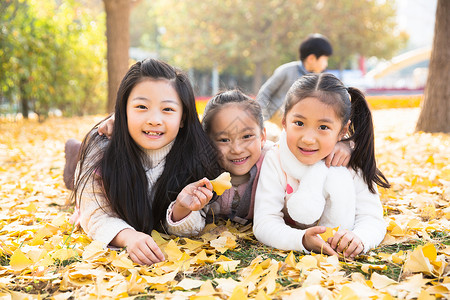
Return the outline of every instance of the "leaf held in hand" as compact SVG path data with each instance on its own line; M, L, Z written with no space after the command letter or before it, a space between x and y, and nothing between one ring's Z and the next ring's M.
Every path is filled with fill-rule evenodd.
M225 192L224 191L232 187L231 182L231 176L229 172L224 172L215 179L210 181L213 187L213 189L216 193L217 195L221 195Z
M330 227L326 227L326 231L323 233L318 235L325 241L329 240L328 239L328 238L333 237L335 233L339 230L339 227L332 228Z

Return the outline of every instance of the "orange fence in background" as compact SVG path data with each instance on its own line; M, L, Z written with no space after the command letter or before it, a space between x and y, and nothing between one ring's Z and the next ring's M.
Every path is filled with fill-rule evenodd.
M386 96L382 95L372 96L367 96L366 98L372 110L380 109L403 108L411 108L420 107L420 103L422 102L423 98L423 94L417 94L415 95L396 95Z
M381 109L402 108L412 108L419 107L423 99L423 94L419 94L415 95L391 95L389 96L385 95L369 96L365 96L370 106L373 110ZM197 97L196 100L197 111L200 116L202 116L207 103L211 97Z

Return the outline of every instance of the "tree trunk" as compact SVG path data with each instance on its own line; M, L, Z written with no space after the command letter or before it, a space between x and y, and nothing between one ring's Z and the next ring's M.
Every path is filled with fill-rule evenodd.
M258 94L259 90L263 83L262 76L263 78L262 63L256 63L255 66L255 70L254 74L252 87L253 93L256 96Z
M19 91L21 107L21 110L23 118L28 119L29 115L29 103L28 99L27 94L25 91L25 87L27 83L25 79L21 78L19 84Z
M132 4L130 0L103 0L105 6L106 16L107 53L108 90L107 113L113 112L116 100L116 96L118 88L123 77L129 69L129 52L130 39L129 34L129 18Z
M416 127L416 131L435 132L441 132L450 133L450 38L450 17L450 1L446 0L438 0L436 15L434 37L433 46L429 66L429 72L425 89L421 112Z

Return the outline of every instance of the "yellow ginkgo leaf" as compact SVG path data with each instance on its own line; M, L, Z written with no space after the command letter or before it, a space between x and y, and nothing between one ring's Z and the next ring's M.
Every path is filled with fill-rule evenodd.
M247 294L245 290L242 286L235 286L237 287L233 290L232 294L229 299L232 300L241 300L248 299Z
M429 243L423 246L418 246L408 257L404 265L404 272L420 272L428 274L432 274L433 270L435 269L432 264L436 259L437 255L436 250L433 244Z
M32 260L30 260L19 248L15 250L11 257L10 261L10 265L12 269L16 271L20 271L26 268L32 264Z
M221 195L225 192L224 191L232 187L231 182L231 176L229 172L224 172L215 179L210 181L213 187L213 189L216 193L217 195Z
M327 227L325 232L318 235L325 241L329 240L328 239L328 238L333 237L335 233L339 230L339 227L331 228L332 227Z

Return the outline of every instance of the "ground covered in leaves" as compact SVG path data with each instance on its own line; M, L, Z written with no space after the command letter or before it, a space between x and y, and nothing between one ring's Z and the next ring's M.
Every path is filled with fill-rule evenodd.
M369 253L352 261L318 254L306 255L296 252L284 252L264 246L255 241L250 226L244 227L229 223L212 224L197 239L177 238L154 232L153 236L165 253L167 260L154 266L140 266L133 264L124 251L105 250L67 222L74 207L65 204L70 194L63 184L64 140L73 137L80 139L101 117L50 119L43 123L32 121L0 121L0 299L62 299L109 298L239 299L354 299L358 298L385 299L418 299L450 298L450 204L450 136L443 134L414 133L414 127L419 113L417 109L375 110L377 159L380 167L393 185L392 189L381 191L388 231L383 244Z

